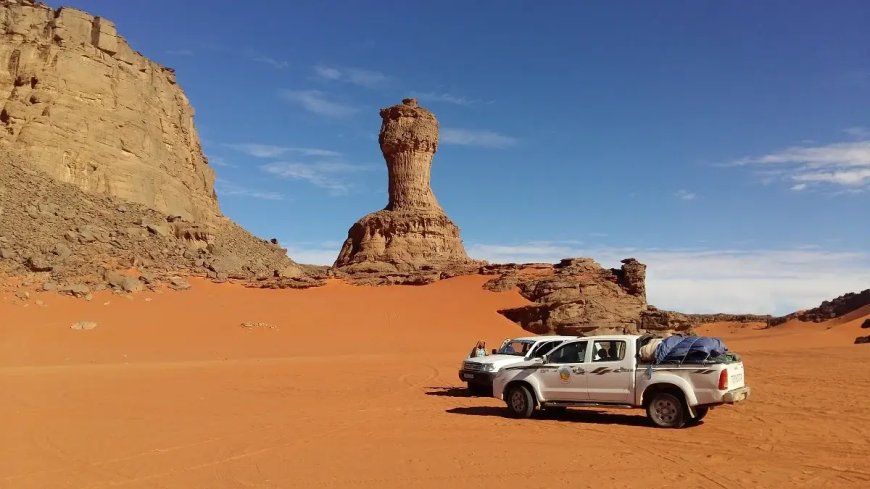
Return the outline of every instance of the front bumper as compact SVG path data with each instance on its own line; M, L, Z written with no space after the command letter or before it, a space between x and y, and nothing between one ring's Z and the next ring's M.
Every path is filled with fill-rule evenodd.
M745 386L740 388L729 391L724 394L722 400L725 403L729 403L731 404L745 400L750 396L751 390L750 386Z
M492 387L493 382L496 372L489 372L465 370L463 369L458 372L459 379L470 384L482 385L483 386Z

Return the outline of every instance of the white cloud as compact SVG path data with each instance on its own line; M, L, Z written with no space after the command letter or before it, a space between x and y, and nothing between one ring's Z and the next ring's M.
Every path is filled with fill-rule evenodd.
M334 157L339 157L343 154L335 151L316 148L296 147L291 147L251 143L236 143L232 144L225 144L225 146L255 157L264 158L269 158L278 157L288 153L299 154L305 156Z
M268 173L285 178L306 181L314 185L328 190L332 195L344 195L354 187L349 178L351 174L372 169L368 167L333 161L301 162L279 161L260 166L260 168Z
M621 258L634 257L647 265L647 291L649 303L658 307L686 312L709 313L713 312L782 314L816 306L821 302L849 292L863 290L870 284L870 251L826 251L814 248L806 249L737 250L723 249L672 249L602 248L588 249L550 244L493 245L489 244L471 244L468 248L469 255L496 263L517 262L557 262L560 258L586 256L594 258L604 266L617 268Z
M368 88L375 88L383 85L388 81L388 77L382 73L375 71L356 68L340 68L331 66L317 65L314 68L315 74L322 79L333 81L341 81Z
M440 131L440 141L444 144L475 146L497 148L503 148L515 145L517 141L515 138L487 130L475 130L455 128L445 128Z
M482 101L452 94L451 93L421 92L412 92L411 96L426 102L441 102L464 106L470 106L478 103L482 103Z
M336 259L343 243L339 241L309 242L294 242L279 240L279 244L283 247L287 249L287 255L292 259L298 263L316 265L332 265Z
M259 62L267 64L271 66L276 69L284 69L288 67L289 63L283 60L277 60L268 56L262 55L258 55L253 58L253 60Z
M276 192L253 189L247 188L222 179L217 179L215 191L222 196L237 196L246 197L264 200L283 200L284 198L283 194Z
M805 183L799 183L801 184L796 184L791 187L790 189L794 191L801 191L806 189L807 188L807 184Z
M318 90L281 90L280 95L284 100L298 105L307 111L319 115L334 118L343 118L351 116L358 111L358 108L333 101L327 100L325 93Z
M679 190L674 194L678 199L690 201L688 200L693 200L697 197L696 193L690 192L686 190L682 189L680 190Z
M789 148L757 157L748 157L735 161L739 165L752 165L768 170L772 167L778 167L772 172L764 172L768 176L773 176L788 181L808 184L800 189L815 184L825 184L856 189L866 188L870 183L870 140L836 143L819 146L801 146ZM859 134L858 128L850 128L854 134Z
M217 156L208 156L208 163L215 166L222 167L229 167L236 168L236 165L231 164L226 162L224 158Z
M870 139L870 128L866 127L853 126L845 129L844 132L849 135L861 139Z

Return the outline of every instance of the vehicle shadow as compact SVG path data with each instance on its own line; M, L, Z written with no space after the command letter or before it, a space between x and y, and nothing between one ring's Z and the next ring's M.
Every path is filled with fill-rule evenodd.
M466 398L479 397L490 397L492 393L488 392L472 393L465 387L426 387L426 389L430 389L424 394L431 396L450 397L462 397Z
M533 418L548 419L563 422L598 424L606 425L615 424L648 427L653 426L644 415L632 415L586 409L567 409L563 411L536 411ZM490 416L507 417L506 409L502 407L480 407L457 407L446 410L447 413L477 416Z

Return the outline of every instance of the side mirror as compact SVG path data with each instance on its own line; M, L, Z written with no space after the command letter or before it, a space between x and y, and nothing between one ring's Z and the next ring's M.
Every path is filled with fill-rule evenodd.
M549 360L548 355L543 355L543 356L535 358L534 361L543 364L549 363Z
M491 351L491 355L492 353L493 355L497 353L497 349L493 348Z

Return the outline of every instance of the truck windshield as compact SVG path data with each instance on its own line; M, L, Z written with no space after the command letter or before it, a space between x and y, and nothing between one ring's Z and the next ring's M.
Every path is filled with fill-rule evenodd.
M520 356L526 356L526 355L534 344L532 341L520 340L506 340L497 352L498 354L502 354Z

